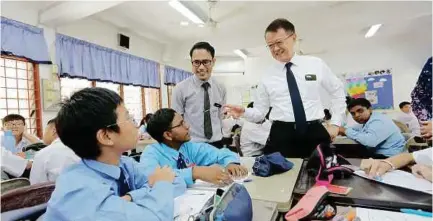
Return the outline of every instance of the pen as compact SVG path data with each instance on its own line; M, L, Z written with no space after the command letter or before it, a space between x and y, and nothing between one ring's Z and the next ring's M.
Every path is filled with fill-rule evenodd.
M423 211L422 210L406 209L401 209L399 210L403 213L417 215L427 217L432 217L432 213Z

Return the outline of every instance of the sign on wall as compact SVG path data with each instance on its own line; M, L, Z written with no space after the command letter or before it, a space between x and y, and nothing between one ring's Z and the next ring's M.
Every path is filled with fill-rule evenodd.
M60 82L59 77L58 79L57 74L53 73L49 79L42 79L42 93L43 109L46 111L58 111L61 107L58 105L61 101Z

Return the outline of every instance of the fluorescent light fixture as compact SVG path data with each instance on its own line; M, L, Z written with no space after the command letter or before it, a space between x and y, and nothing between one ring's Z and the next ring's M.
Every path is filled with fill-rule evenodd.
M181 21L180 24L182 26L188 26L189 24L189 22L185 21Z
M240 49L237 49L233 51L235 54L243 58L243 59L247 59L247 55Z
M191 21L196 24L202 24L205 22L202 20L194 13L189 9L183 5L180 1L176 0L170 0L168 3L169 5Z
M375 35L376 33L382 25L383 24L375 24L377 25L372 25L368 31L365 35L365 38L369 38Z

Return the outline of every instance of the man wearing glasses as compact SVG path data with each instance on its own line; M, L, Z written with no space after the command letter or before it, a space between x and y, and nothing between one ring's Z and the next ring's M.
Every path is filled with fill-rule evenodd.
M185 120L191 124L190 130L192 141L197 142L206 142L218 148L222 148L224 145L222 141L222 120L223 116L221 107L226 103L226 91L224 86L211 77L212 69L215 63L215 50L208 42L199 42L194 45L190 51L191 62L194 75L176 85L172 93L172 108L183 116Z
M224 110L234 117L244 116L248 121L259 122L263 120L270 107L272 107L270 118L273 123L267 144L264 149L264 153L281 152L284 157L308 157L316 146L323 142L329 142L338 135L338 130L345 112L345 94L343 84L323 61L319 58L308 56L301 56L294 53L294 46L297 38L294 25L285 19L275 19L267 28L265 32L266 43L273 57L277 61L263 76L257 90L257 99L254 103L254 108L245 108L235 105L226 105ZM321 91L326 91L332 102L330 126L325 129L320 122L324 115L321 97Z
M14 136L16 142L14 151L10 151L21 156L25 156L22 152L26 146L36 143L41 142L37 137L28 133L25 127L25 118L22 116L18 114L9 114L2 119L3 123L3 130L10 130ZM4 146L4 139L2 136L1 142L2 140L1 146Z

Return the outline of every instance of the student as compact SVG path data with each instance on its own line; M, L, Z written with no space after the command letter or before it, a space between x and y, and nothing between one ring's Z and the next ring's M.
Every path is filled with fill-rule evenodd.
M15 148L17 149L13 152L15 153L19 153L23 152L24 148L29 145L32 144L40 142L40 140L36 137L35 136L28 133L25 127L25 118L22 116L18 114L10 114L6 116L5 116L2 121L4 130L11 130L13 134L15 137L16 143ZM3 135L1 140L4 140Z
M404 101L399 104L399 107L401 111L397 117L396 120L408 126L409 130L410 130L412 135L417 136L421 135L420 134L420 123L419 123L417 118L416 117L413 113L411 107L411 103Z
M141 135L147 133L147 131L146 133L147 123L153 115L152 113L148 113L141 121L139 127L139 131Z
M32 169L30 173L30 180L31 184L34 184L44 182L55 181L59 175L63 170L71 165L76 163L80 161L80 159L71 149L64 145L58 137L55 126L55 119L51 119L47 124L44 132L43 139L44 143L48 145L48 146L37 152L33 160L33 164Z
M154 174L148 177L144 175L142 167L131 158L122 156L122 153L132 149L136 145L138 132L132 118L125 107L122 98L113 91L102 88L85 88L73 94L70 99L63 103L56 120L56 130L62 142L76 153L83 160L63 171L56 181L56 187L49 201L45 217L46 221L71 220L110 220L117 221L121 220L132 221L145 219L153 221L173 220L173 201L174 197L183 193L186 187L182 179L176 179L179 183L174 183L175 175L170 168L156 168Z
M247 157L259 156L263 154L263 149L265 146L269 136L270 131L272 124L269 120L269 111L265 118L266 119L259 123L254 123L247 121L244 122L241 132L240 140L240 144L243 155ZM252 109L254 106L254 102L250 102L247 107Z
M366 172L370 177L381 176L387 172L397 169L401 168L414 162L417 164L411 168L413 174L418 177L426 179L432 182L432 167L433 163L432 154L432 147L411 153L402 153L398 155L389 158L385 160L380 160L368 159L362 160L360 168Z
M378 158L386 158L400 153L403 151L405 144L404 138L399 129L390 118L382 114L373 112L370 102L364 98L358 98L350 101L347 108L353 117L355 121L362 125L361 127L340 127L339 134L347 137L356 141L370 149L371 149Z
M168 166L174 169L176 173L183 177L187 185L192 185L196 179L220 185L225 184L231 181L230 175L235 176L245 176L247 173L247 169L239 164L239 159L235 153L230 151L226 148L218 149L206 143L195 143L190 141L189 126L184 120L180 114L175 112L173 109L163 108L156 112L148 124L148 133L159 142L146 147L141 156L140 162L145 168L150 169L161 166ZM217 164L220 166L211 166Z
M226 88L212 77L212 69L216 61L215 56L215 50L208 42L198 42L191 48L190 53L192 68L194 75L177 84L173 90L172 97L172 105L174 110L182 115L191 125L191 137L194 142L206 142L218 148L222 148L224 144L222 140L222 120L223 116L221 107L226 103Z

